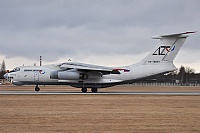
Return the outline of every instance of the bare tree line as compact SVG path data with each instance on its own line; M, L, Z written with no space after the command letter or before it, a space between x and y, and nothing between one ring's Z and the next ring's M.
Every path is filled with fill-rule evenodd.
M1 79L5 78L3 76L6 72L6 67L4 59L1 65L0 74L0 79Z
M148 78L137 82L146 83L175 83L183 85L186 85L191 83L196 84L200 84L200 73L195 73L195 69L188 67L181 66L180 68L173 72L162 74L161 74L154 76Z

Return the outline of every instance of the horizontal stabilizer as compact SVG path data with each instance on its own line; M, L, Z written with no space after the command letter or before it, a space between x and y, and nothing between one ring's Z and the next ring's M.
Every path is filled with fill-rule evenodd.
M197 31L192 32L194 31L187 31L189 32L175 33L175 34L161 35L153 36L152 39L161 39L167 37L187 37L187 33L188 34L196 33Z

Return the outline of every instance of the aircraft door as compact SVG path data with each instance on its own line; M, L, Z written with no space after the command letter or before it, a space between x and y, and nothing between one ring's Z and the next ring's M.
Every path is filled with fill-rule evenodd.
M34 81L39 81L39 72L37 71L35 72L34 73Z

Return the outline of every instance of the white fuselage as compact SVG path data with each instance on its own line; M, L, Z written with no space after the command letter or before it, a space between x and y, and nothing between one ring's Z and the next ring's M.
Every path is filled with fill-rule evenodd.
M106 84L110 84L111 85L127 83L133 82L139 79L140 79L154 75L167 72L172 71L176 69L172 63L170 62L169 61L167 66L165 61L163 64L161 62L159 65L155 64L155 65L150 64L146 64L136 63L138 64L122 67L114 67L117 68L124 68L129 70L130 71L119 70L120 74L115 74L101 75L100 73L91 71L86 73L87 75L87 79L52 79L51 76L51 72L54 71L61 71L60 67L56 66L57 65L36 66L25 66L19 67L15 70L14 71L7 74L7 79L16 85L30 84L31 85L72 85L79 86L81 87L88 84L91 86L98 85L99 88L106 86Z

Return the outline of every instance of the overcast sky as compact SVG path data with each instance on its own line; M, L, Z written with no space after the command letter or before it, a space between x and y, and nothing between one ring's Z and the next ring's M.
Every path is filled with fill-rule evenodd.
M38 0L0 0L0 62L5 61L7 69L11 69L17 66L39 64L39 56L43 55L43 64L49 64L61 62L65 62L69 59L76 62L90 63L99 65L112 66L117 66L133 64L141 60L159 41L151 39L151 36L155 35L189 31L199 31L196 34L192 34L186 41L180 52L175 60L175 64L178 68L181 65L188 66L195 69L198 72L200 72L200 39L199 34L200 30L200 0L135 0Z

